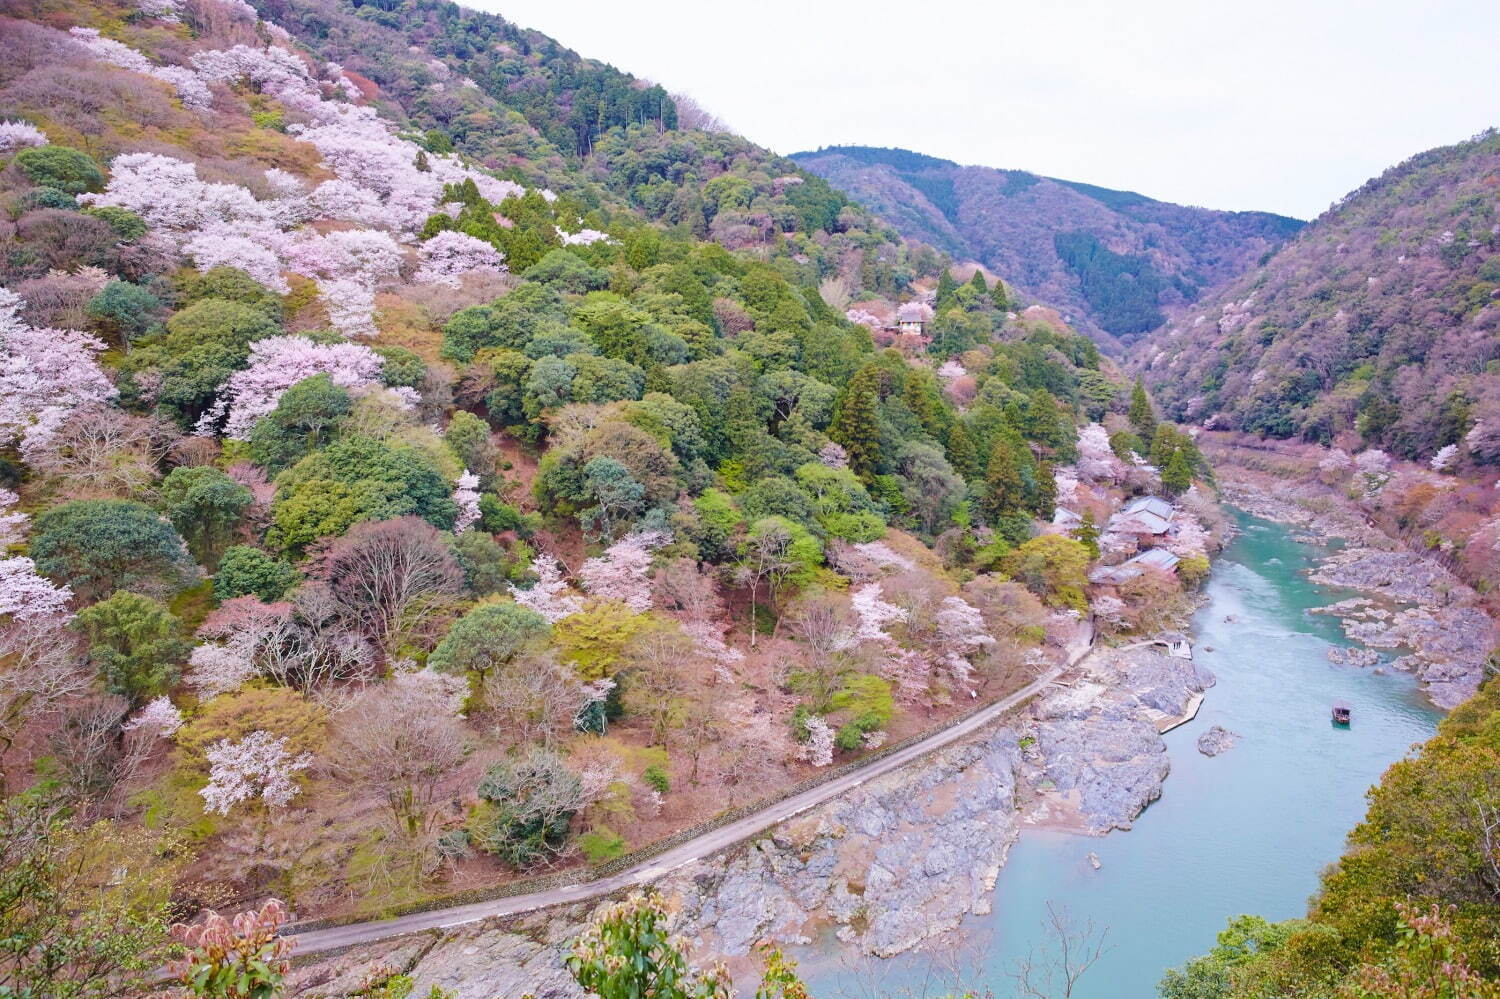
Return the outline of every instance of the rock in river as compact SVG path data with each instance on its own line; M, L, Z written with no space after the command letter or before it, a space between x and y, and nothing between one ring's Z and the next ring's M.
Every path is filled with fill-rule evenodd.
M1218 725L1214 725L1198 737L1197 746L1199 752L1210 757L1216 756L1235 745L1239 739L1239 735Z

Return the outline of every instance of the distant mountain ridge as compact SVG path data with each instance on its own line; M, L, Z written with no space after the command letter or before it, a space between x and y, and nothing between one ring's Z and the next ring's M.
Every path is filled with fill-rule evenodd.
M1467 459L1486 464L1500 463L1500 133L1491 130L1464 142L1417 154L1352 192L1261 265L1148 337L1136 350L1135 361L1167 413L1177 419L1282 438L1295 437L1353 448L1379 447L1411 459L1423 459L1451 446L1443 466Z
M1105 345L1119 348L1157 327L1184 306L1230 282L1302 228L1302 221L1265 212L1225 212L1161 202L1137 193L1041 176L1025 171L969 166L903 149L856 146L832 146L790 157L886 219L906 237L928 242L962 259L976 260L1018 287L1026 295L1071 311L1073 319Z

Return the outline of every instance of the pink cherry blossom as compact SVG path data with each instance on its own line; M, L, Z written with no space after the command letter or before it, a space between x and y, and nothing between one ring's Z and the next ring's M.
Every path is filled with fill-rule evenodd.
M71 590L65 586L59 587L37 573L33 560L25 556L0 558L0 617L10 616L19 620L28 620L59 616L68 616L67 605L72 596Z
M319 344L306 337L287 335L262 339L252 344L246 368L233 374L219 390L216 404L201 418L197 430L206 434L222 420L224 435L232 439L246 440L255 423L274 410L282 395L295 384L315 375L327 374L335 385L356 392L377 388L383 361L371 348L351 343Z
M10 152L21 148L45 146L48 142L46 136L34 126L24 121L0 120L0 152Z
M0 287L0 446L19 440L23 458L41 448L76 409L109 401L117 392L97 363L96 357L106 346L96 338L76 331L32 328L20 318L24 300L8 290Z
M584 586L590 594L605 599L622 601L639 614L650 610L652 605L651 587L648 575L654 551L670 541L670 537L661 531L642 531L626 535L609 547L602 556L586 560L579 573Z
M539 578L531 588L523 590L512 585L510 589L515 603L534 611L553 623L578 612L584 607L582 599L571 592L556 559L543 554L536 557L529 570Z
M312 757L306 753L294 758L287 751L287 737L275 737L263 730L257 730L238 741L222 740L209 747L206 754L210 769L209 783L200 792L208 812L226 815L239 803L258 796L270 808L284 808L300 791L294 780L295 774L311 765Z
M458 479L457 486L453 494L453 500L458 509L458 514L454 527L455 533L460 533L470 529L480 518L479 498L479 477L465 469Z
M415 282L461 286L463 275L471 273L502 273L506 271L503 254L488 243L463 233L446 229L424 242L420 248L422 264L413 277Z
M102 37L97 29L73 26L69 31L74 39L95 58L121 68L156 78L173 86L184 106L194 110L206 110L212 105L212 94L205 82L190 69L181 66L159 67L150 62L145 56L121 42Z

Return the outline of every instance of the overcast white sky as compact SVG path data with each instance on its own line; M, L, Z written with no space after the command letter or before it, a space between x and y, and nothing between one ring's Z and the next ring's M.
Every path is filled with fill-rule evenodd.
M1257 0L1246 4L1217 0L1028 0L1024 3L863 0L459 0L550 35L579 52L693 96L742 134L782 154L833 144L899 146L965 163L1021 169L1219 209L1262 209L1310 219L1364 180L1413 153L1463 139L1500 121L1500 3L1495 0Z

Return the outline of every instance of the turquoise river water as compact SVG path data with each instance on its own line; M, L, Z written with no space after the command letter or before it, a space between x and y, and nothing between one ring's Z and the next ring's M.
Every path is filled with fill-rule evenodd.
M1241 533L1215 564L1206 602L1194 618L1195 656L1218 676L1196 720L1164 736L1173 768L1161 796L1130 830L1099 838L1025 830L997 882L992 914L967 919L958 941L942 941L937 952L852 967L825 954L805 964L816 996L909 990L920 996L935 964L957 966L961 980L1005 998L1016 993L1010 972L1018 958L1048 945L1042 926L1049 902L1066 910L1071 921L1107 928L1107 953L1078 982L1073 999L1150 999L1164 970L1208 949L1229 916L1249 912L1276 919L1302 915L1322 869L1339 856L1347 831L1363 817L1365 791L1389 765L1431 734L1438 717L1406 675L1331 664L1324 655L1331 644L1347 645L1335 618L1305 612L1350 595L1313 584L1304 576L1319 550L1297 542L1279 525L1240 515ZM1214 759L1196 752L1195 740L1214 723L1241 734L1240 743ZM1352 727L1332 727L1329 706L1338 699L1353 707ZM1095 851L1102 867L1094 871L1085 857Z

